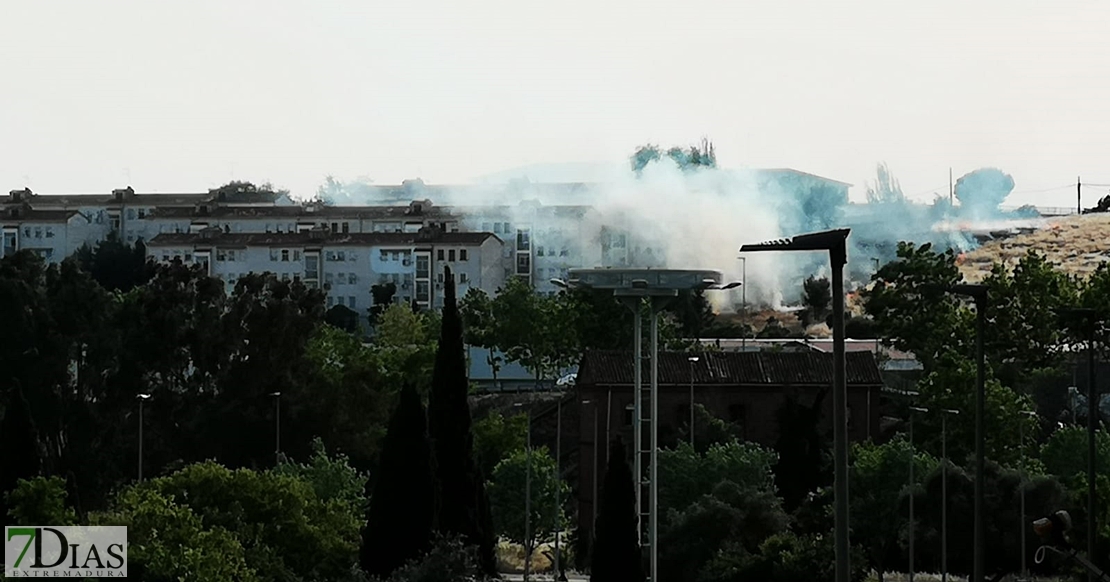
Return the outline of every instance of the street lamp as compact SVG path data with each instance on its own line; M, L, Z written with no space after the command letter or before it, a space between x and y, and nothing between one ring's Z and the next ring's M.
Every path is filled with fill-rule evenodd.
M531 531L531 491L532 449L531 445L532 419L530 408L526 413L527 422L526 437L526 473L525 496L525 530L524 534L525 546L525 558L523 578L524 582L527 582L530 578L531 563L532 553L530 549ZM519 408L524 406L524 403L518 402L513 404L513 406Z
M929 409L915 406L910 406L909 425L909 439L910 449L909 472L909 576L910 582L913 582L915 574L914 562L915 554L915 530L916 528L914 512L915 506L915 490L914 469L916 453L914 446L914 417L913 412L929 413Z
M1021 531L1020 543L1021 547L1021 574L1023 579L1028 577L1028 573L1026 565L1027 558L1026 537L1026 533L1027 525L1025 520L1026 510L1026 459L1024 421L1019 423L1019 433L1020 465L1019 469L1020 477L1020 511L1021 517L1020 521ZM1023 414L1032 417L1036 418L1036 413L1032 411L1023 411Z
M690 356L688 359L690 366L689 407L690 405L689 435L691 447L693 448L695 443L694 429L695 421L695 417L694 406L695 402L694 387L694 364L699 361L699 356Z
M834 344L834 384L833 388L835 493L835 536L836 582L850 582L850 577L847 417L847 402L844 331L844 293L843 270L847 262L846 242L851 229L839 229L816 233L799 235L792 238L741 246L738 252L781 251L828 251L832 273L833 328Z
M1099 401L1095 381L1095 351L1094 347L1095 331L1098 315L1094 309L1086 308L1061 309L1061 315L1069 315L1082 321L1087 345L1088 359L1087 421L1088 441L1088 465L1087 469L1088 491L1087 509L1088 523L1088 556L1093 558L1095 550L1096 515L1095 511L1096 489L1096 443L1097 421L1099 410ZM1089 572L1089 581L1093 582L1094 574Z
M947 566L947 550L948 546L947 541L948 530L947 523L947 510L948 506L947 489L947 469L948 462L946 444L946 423L948 414L958 415L960 411L951 409L938 409L941 414L942 430L942 510L941 526L942 530L941 536L942 550L941 555L942 577L942 582L947 582L948 571Z
M276 465L281 463L280 430L280 401L281 391L276 391L268 394L269 397L274 398L275 406L275 461Z
M593 404L593 445L592 468L593 480L592 489L593 493L591 497L592 501L593 521L590 523L596 523L598 510L598 481L599 465L598 460L599 454L598 438L599 434L598 417L598 405L590 400L581 400L582 405Z
M141 484L143 480L143 436L144 428L143 417L144 403L152 397L149 393L139 393L137 397L139 409L138 414L139 429L138 432L138 480Z
M976 465L974 487L974 542L973 575L970 582L984 582L984 531L983 520L984 498L985 446L984 415L985 401L985 354L983 346L988 298L988 286L980 284L957 284L945 288L950 293L971 297L976 306L976 344L977 366L977 385L975 407L975 459Z
M727 290L742 286L742 281L724 283L722 272L712 270L637 269L594 268L590 269L569 269L567 280L552 279L550 283L563 288L579 287L609 290L632 311L634 324L633 388L634 466L636 500L637 528L642 541L644 517L648 520L647 544L641 542L641 547L648 546L649 575L652 582L657 582L658 562L658 425L658 331L659 315L663 308L682 291L707 290ZM642 308L647 300L650 316L650 416L645 419L643 413L642 350ZM650 449L644 449L642 440L645 423L650 433ZM643 457L646 453L649 457L649 474L645 482L643 470ZM642 497L645 484L648 488L647 512L643 511Z

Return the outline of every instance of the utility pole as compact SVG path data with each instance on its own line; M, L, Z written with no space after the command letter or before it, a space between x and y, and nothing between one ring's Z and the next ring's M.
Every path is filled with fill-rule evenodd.
M1077 177L1077 214L1082 214L1081 191L1081 177Z
M950 166L949 172L949 176L950 188L949 197L950 207L954 205L954 193L953 172Z

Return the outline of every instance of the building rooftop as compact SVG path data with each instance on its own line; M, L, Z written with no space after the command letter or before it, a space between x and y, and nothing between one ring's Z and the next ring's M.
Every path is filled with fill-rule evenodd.
M324 232L270 233L223 233L213 229L198 233L171 233L159 234L146 243L146 247L203 245L226 246L284 246L311 245L344 246L417 245L425 243L472 245L480 245L490 238L502 240L492 233L469 232L431 233L363 233L335 234Z
M699 361L692 364L688 359L693 354L686 352L659 352L659 385L690 385L692 371L694 384L739 385L831 385L833 377L833 359L831 354L816 352L710 352L698 353ZM590 351L583 355L577 378L577 385L633 385L632 353L620 351ZM866 352L846 352L847 383L857 385L883 385L883 380L873 354ZM644 373L644 384L648 384L648 374Z
M40 209L28 208L24 206L13 206L3 210L0 214L0 224L41 223L64 223L79 213L75 210L55 209Z

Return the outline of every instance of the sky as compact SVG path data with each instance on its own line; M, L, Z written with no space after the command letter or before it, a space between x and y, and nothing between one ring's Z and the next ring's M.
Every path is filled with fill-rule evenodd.
M624 160L639 144L688 145L708 136L723 167L789 167L856 184L857 199L881 162L887 163L908 196L926 199L947 191L949 168L958 176L982 166L996 166L1013 175L1017 186L1008 203L1074 206L1077 175L1095 186L1083 190L1092 200L1110 189L1110 3L1092 0L933 0L913 3L870 1L539 1L201 0L174 3L132 0L0 0L0 188L52 193L105 192L131 184L139 192L198 192L234 179L269 182L309 196L327 175L386 184L419 177L430 183L461 182L527 164Z

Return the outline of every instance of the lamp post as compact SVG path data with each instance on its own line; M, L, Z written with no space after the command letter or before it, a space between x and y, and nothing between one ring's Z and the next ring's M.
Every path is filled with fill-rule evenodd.
M916 527L914 511L915 507L915 492L916 486L914 478L914 469L916 453L914 446L914 417L913 412L928 413L929 409L920 407L910 406L909 425L909 439L910 449L909 472L909 530L908 534L909 538L909 581L913 582L915 575L914 561L915 555L915 531Z
M948 571L947 566L947 550L948 546L947 541L948 530L947 523L947 510L948 506L947 489L947 466L948 462L946 446L946 421L949 414L959 415L959 411L950 409L940 409L942 426L942 502L941 531L941 541L942 547L941 554L942 582L947 582Z
M699 356L689 356L688 360L690 364L690 375L689 398L690 413L689 424L689 435L691 447L693 448L695 444L695 437L694 433L695 423L695 416L694 407L695 403L694 384L694 364L699 361Z
M554 544L553 570L557 580L565 580L560 564L560 531L562 527L561 512L561 467L562 403L563 399L561 395L557 402L557 421L554 474L555 482L555 492L554 523L555 527Z
M598 474L599 470L598 457L598 453L599 449L598 444L599 429L598 422L598 405L590 400L581 400L582 405L593 404L593 445L592 468L592 505L593 521L590 523L596 523L598 508Z
M144 404L152 396L148 393L141 393L137 395L138 405L138 421L139 425L138 436L138 480L141 484L143 480L143 440L144 424L143 420Z
M1087 417L1088 445L1088 459L1087 474L1088 488L1087 513L1088 529L1087 550L1089 559L1094 557L1097 524L1095 511L1096 489L1096 439L1099 402L1095 380L1095 352L1094 345L1096 325L1098 321L1098 313L1093 309L1085 308L1062 309L1062 314L1069 315L1081 320L1087 346L1088 363ZM1093 582L1095 577L1092 571L1089 575L1089 581Z
M1020 521L1021 533L1020 539L1021 555L1021 575L1024 580L1028 578L1027 563L1026 530L1028 526L1025 520L1026 510L1026 461L1024 419L1019 424L1019 438L1020 460L1019 470L1020 480L1020 511L1021 517ZM1032 411L1023 411L1023 414L1032 417L1036 417L1036 413Z
M833 416L834 431L835 557L836 561L835 582L850 582L848 471L847 411L844 327L844 292L843 271L847 261L846 241L851 229L839 229L816 233L799 235L792 238L741 246L740 252L779 251L828 251L832 273L834 357Z
M526 435L526 472L525 495L525 530L524 534L525 546L525 554L523 580L526 582L530 579L531 565L531 550L530 545L531 535L531 491L532 449L531 445L532 419L530 408L526 413L527 424ZM523 407L524 403L517 402L512 406L516 407Z
M281 391L276 391L268 394L268 396L274 399L275 405L275 464L280 464L281 460L281 455L280 438L281 434L280 429L280 403Z
M980 284L957 284L946 288L950 293L972 297L976 307L976 345L977 367L977 385L975 405L975 461L976 465L974 487L974 534L973 574L970 582L984 582L984 529L983 522L984 500L985 445L984 419L985 397L985 354L983 346L988 298L988 286Z
M649 581L658 582L658 430L658 350L659 313L682 290L727 290L742 286L741 282L723 283L722 272L710 270L644 269L623 269L598 268L594 269L569 269L568 280L551 279L551 283L562 288L581 287L609 290L632 311L634 323L633 390L634 473L636 498L637 529L641 539L641 547L647 546ZM646 301L650 315L650 361L649 416L645 419L643 413L642 356L642 310ZM643 433L646 424L649 432L650 449L643 446ZM644 485L648 488L646 513L642 502ZM643 458L647 454L649 473L644 479ZM645 517L648 524L646 536L643 531Z

